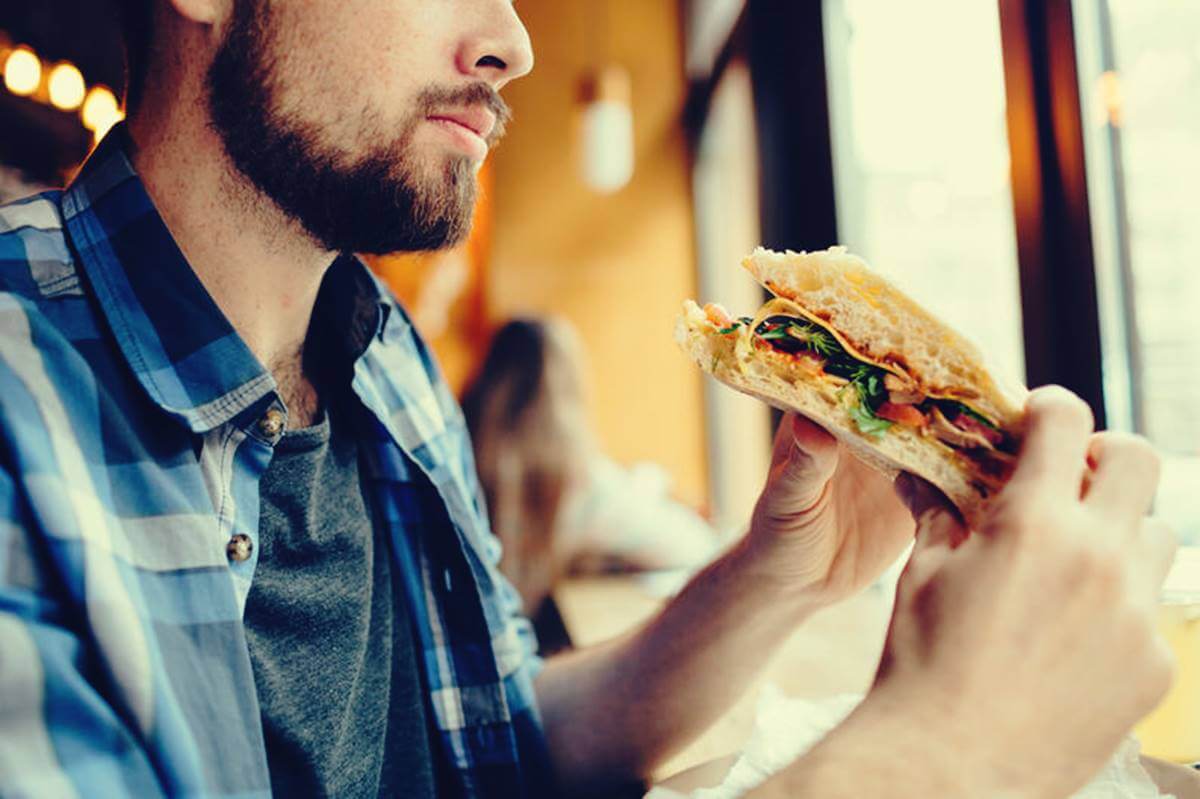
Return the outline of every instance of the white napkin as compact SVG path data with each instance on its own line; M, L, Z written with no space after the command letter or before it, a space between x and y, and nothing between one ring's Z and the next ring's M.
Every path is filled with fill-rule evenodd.
M773 684L764 685L759 698L755 728L745 748L720 786L695 791L686 799L737 799L805 753L826 734L843 721L862 699L861 695L844 694L818 701L788 698ZM1107 767L1073 799L1174 799L1161 793L1139 762L1140 744L1132 737L1126 740ZM683 794L657 786L644 799L684 799Z

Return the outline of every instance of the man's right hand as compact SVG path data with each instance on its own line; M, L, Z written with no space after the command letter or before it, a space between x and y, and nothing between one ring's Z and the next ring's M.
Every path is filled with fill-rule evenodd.
M1061 388L1046 388L1030 395L1026 440L1011 482L995 499L985 523L968 537L955 511L927 484L905 475L896 485L918 522L917 545L897 590L897 602L875 688L860 710L868 716L899 714L911 738L908 743L948 769L947 784L959 784L973 796L1065 797L1088 781L1107 761L1131 727L1159 701L1170 685L1173 660L1155 625L1156 603L1175 550L1174 536L1164 523L1147 517L1158 484L1159 460L1142 438L1094 431L1088 406Z

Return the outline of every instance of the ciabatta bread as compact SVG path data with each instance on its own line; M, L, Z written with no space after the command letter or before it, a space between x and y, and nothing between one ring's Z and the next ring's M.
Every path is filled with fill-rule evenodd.
M958 400L1004 430L1009 446L1020 437L1025 389L1000 385L985 368L977 348L870 269L863 260L839 247L816 253L777 253L759 248L742 263L761 284L777 296L793 302L843 340L852 355L907 375L930 397ZM689 299L677 323L676 338L682 349L704 370L722 382L785 411L794 411L816 422L839 438L855 455L890 476L906 470L935 484L959 509L970 526L978 525L996 482L984 487L974 463L926 429L894 424L882 435L863 434L848 408L844 381L832 380L808 363L756 340L750 325L740 323L735 331Z
M742 264L768 291L795 302L826 321L864 353L879 361L895 360L931 394L959 396L1005 428L1018 425L1027 392L1019 386L999 385L983 364L983 358L974 345L917 304L887 280L870 270L865 261L840 246L817 252L775 252L758 247Z

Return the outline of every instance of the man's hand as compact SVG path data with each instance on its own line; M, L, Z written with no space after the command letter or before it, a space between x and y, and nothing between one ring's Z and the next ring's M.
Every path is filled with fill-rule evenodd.
M1059 387L1036 391L1029 400L1027 436L1012 480L994 501L983 526L968 537L956 512L934 488L909 476L897 482L918 521L917 544L898 587L896 605L875 687L848 720L811 751L752 796L893 797L934 796L1062 799L1087 782L1105 763L1132 726L1166 693L1173 661L1154 624L1158 593L1175 551L1172 533L1163 523L1146 517L1157 486L1159 466L1155 452L1140 438L1103 433L1093 436L1091 414L1083 402Z
M901 582L876 690L877 698L907 718L917 739L986 780L996 795L1061 797L1081 786L1105 763L1126 733L1165 694L1171 679L1171 657L1154 624L1159 590L1174 555L1174 537L1162 522L1146 518L1157 487L1160 462L1148 443L1131 436L1092 433L1092 418L1085 404L1060 388L1035 391L1028 405L1028 433L1012 481L996 499L982 528L968 539L955 512L930 487L908 477L906 493L919 523L917 546Z
M787 418L777 439L771 472L748 535L732 550L700 572L657 616L641 628L605 645L551 660L538 679L537 691L550 751L566 789L602 793L623 779L648 777L668 757L705 730L734 703L797 624L820 605L865 586L899 555L914 534L914 522L887 478L858 463L818 426Z
M836 438L805 418L789 414L785 416L776 435L768 481L755 509L746 545L755 569L783 589L820 605L835 601L865 588L896 560L915 534L912 519L893 489L892 481L850 454Z

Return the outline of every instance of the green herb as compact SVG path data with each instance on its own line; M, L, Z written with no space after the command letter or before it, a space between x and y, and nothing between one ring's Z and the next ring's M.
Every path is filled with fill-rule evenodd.
M829 333L814 326L806 326L794 323L788 327L789 334L803 343L810 350L825 357L831 356L841 349Z
M848 412L859 431L865 435L881 438L892 427L893 423L876 416L865 403L857 403L848 407Z
M790 337L786 327L776 327L764 331L758 334L763 340L770 341L784 339Z
M724 335L732 333L736 331L740 326L741 322L734 322L731 326L721 329L718 332L719 334Z
M776 321L780 317L776 317L760 326L758 336L766 341L794 341L802 348L827 358L837 355L845 355L835 338L822 328L806 320L784 317L785 321Z
M825 371L849 381L838 393L839 400L843 401L858 430L865 435L882 437L894 424L877 416L874 411L888 399L888 393L884 384L885 371L876 366L858 360L845 351L833 335L821 327L807 320L788 317L772 317L759 326L756 334L765 341L786 340L826 358ZM843 399L852 389L854 397Z
M857 362L847 372L847 378L850 382L838 392L839 398L843 397L846 391L853 390L855 394L853 400L847 403L847 410L859 431L865 435L881 438L894 424L875 415L875 411L887 398L887 392L883 380L884 371L870 364Z
M875 375L878 369L870 364L859 362L855 366L853 372L850 377L852 381L865 384L871 376Z

